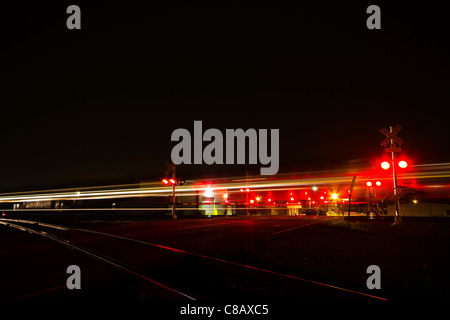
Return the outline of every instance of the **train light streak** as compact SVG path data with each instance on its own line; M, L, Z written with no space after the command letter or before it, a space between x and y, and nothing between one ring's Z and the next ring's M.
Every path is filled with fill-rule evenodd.
M352 180L352 176L343 172L332 176L320 175L313 177L306 175L294 178L289 175L280 175L272 179L254 180L250 186L244 178L237 181L230 179L219 182L209 181L205 191L205 182L201 180L190 180L188 185L177 186L178 196L182 197L202 194L206 191L208 195L211 193L220 195L244 192L257 192L260 198L273 203L275 199L286 201L293 197L295 201L317 200L324 195L324 200L328 191L336 190L342 187L347 189ZM60 189L9 193L0 194L0 203L36 202L45 201L72 200L76 201L81 200L107 199L141 197L164 197L171 194L172 185L161 185L161 180L157 181L138 184L133 184ZM414 189L426 189L427 194L434 194L445 195L445 189L449 188L450 166L447 162L442 164L414 164L409 172L399 172L398 177L402 183L411 186L411 181L414 182ZM304 190L314 187L324 190L317 194L317 199ZM286 198L271 193L285 190L293 195ZM372 184L382 188L381 180L371 180ZM369 178L372 173L363 170L360 176ZM293 190L302 190L302 196L294 196ZM362 194L363 190L357 187L356 191ZM269 192L266 196L263 192Z

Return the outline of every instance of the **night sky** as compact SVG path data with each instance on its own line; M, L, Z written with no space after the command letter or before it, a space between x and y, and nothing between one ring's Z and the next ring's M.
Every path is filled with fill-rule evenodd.
M280 172L303 171L318 167L331 168L352 159L368 159L383 155L381 127L399 124L404 128L398 135L405 140L404 153L419 163L449 162L450 51L448 13L437 2L352 1L293 5L277 1L267 4L217 1L154 2L117 1L47 1L1 5L2 78L0 104L2 113L0 129L2 140L0 163L0 190L5 191L109 183L125 183L162 177L174 143L170 141L172 131L180 127L193 131L193 120L202 120L204 131L208 128L280 129ZM178 174L187 179L202 175L213 176L217 174L245 175L245 169L257 174L261 165L179 165ZM81 30L68 30L66 9L71 3L81 7ZM372 3L381 7L381 30L368 30L366 9Z

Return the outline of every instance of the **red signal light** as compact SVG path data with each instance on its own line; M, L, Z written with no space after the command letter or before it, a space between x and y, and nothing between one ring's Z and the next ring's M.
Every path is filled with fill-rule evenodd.
M408 165L406 161L402 160L401 162L400 160L398 164L400 168L406 168Z
M369 188L370 187L372 186L372 182L371 181L367 181L366 184Z
M386 170L390 168L390 163L387 161L383 161L381 164L382 169Z
M380 181L376 181L376 185L379 186L381 186L381 182Z
M251 198L250 203L253 204L254 202L253 198L252 200Z
M164 178L165 179L162 179L163 184L168 185L169 183L174 185L175 184L177 183L177 180L173 178L168 179Z

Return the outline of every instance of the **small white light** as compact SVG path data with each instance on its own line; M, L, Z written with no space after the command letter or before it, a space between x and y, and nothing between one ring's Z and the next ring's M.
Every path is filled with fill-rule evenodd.
M207 187L204 192L204 196L207 197L212 197L213 193L211 188L209 187Z

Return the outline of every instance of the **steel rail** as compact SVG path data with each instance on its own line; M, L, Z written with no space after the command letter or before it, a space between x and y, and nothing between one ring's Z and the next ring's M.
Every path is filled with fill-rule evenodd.
M162 245L152 243L136 239L129 238L107 233L92 230L66 227L67 229L77 231L94 234L127 241L158 248L175 253L189 255L223 263L241 267L279 276L313 284L359 295L378 300L388 301L388 299L381 297L361 292L340 287L299 277L265 269L230 261L201 254L191 252ZM17 220L17 222L31 223L28 220ZM52 224L46 224L46 226L51 228ZM6 219L0 219L0 223ZM54 226L59 228L61 226Z
M95 252L72 242L51 234L47 233L43 231L39 231L19 225L3 220L12 220L10 219L0 219L0 224L1 224L26 232L40 236L64 246L75 251L79 252L113 267L114 268L139 278L145 280L165 289L191 300L196 300L196 299L188 295L145 276L136 271L129 268L123 265L119 262L107 256ZM17 223L33 223L33 225L43 226L51 228L61 229L61 227L48 224L24 220L16 220ZM64 230L77 230L70 228L64 227Z

